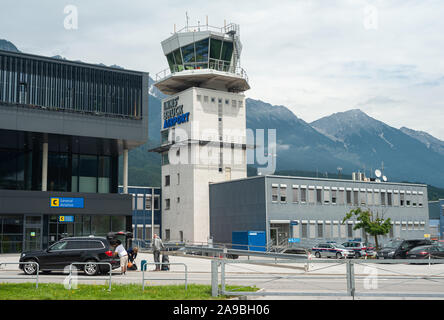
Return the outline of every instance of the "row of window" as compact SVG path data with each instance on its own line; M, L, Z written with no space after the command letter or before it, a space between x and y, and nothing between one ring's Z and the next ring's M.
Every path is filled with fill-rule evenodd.
M132 199L132 209L135 210L152 210L153 199L151 194L132 194L133 198ZM160 210L160 195L155 195L154 198L154 210Z
M55 108L67 110L133 117L138 118L142 116L142 75L132 74L117 71L94 69L90 67L77 66L63 63L43 61L26 57L11 56L6 53L0 53L0 102Z
M293 226L293 237L305 239L310 238L358 238L362 237L362 229L353 230L354 224L350 223L342 224L338 221L330 222L332 221L315 221L317 222L302 221L299 230L299 226ZM388 235L391 238L396 237L400 237L400 231L425 231L425 221L403 221L392 223L392 227Z
M196 97L199 102L209 103L211 99L211 103L216 103L216 97L211 97L204 95L202 98L202 95L197 95ZM243 107L243 101L241 100L236 100L232 99L231 102L232 107ZM223 102L227 105L231 104L230 103L230 99L226 99L218 98L217 99L218 104L222 104Z
M177 49L174 51L166 55L169 66L172 73L185 70L200 69L205 69L209 68L224 71L228 71L230 67L230 63L233 52L233 41L227 41L211 38L207 38L200 41L192 43Z
M355 188L322 187L293 185L291 189L292 200L288 199L287 185L280 185L272 185L271 200L276 203L285 203L290 202L294 203L323 205L332 204L356 206L380 206L423 207L424 199L424 193L420 191L391 190L379 189Z

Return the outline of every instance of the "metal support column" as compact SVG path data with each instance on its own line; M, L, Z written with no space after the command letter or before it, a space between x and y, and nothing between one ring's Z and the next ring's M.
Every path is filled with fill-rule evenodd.
M217 297L219 293L218 290L218 263L214 258L211 262L211 283L212 295L213 297Z
M47 187L48 167L48 142L44 142L42 147L42 191L47 191Z
M128 149L124 149L123 152L123 192L124 194L128 194Z

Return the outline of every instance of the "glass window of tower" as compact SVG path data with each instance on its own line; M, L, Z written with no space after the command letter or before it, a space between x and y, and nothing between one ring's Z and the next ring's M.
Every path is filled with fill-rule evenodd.
M210 46L210 58L219 60L222 46L222 41L220 40L215 39L211 39Z
M184 64L196 61L195 56L194 43L193 43L181 48L182 49L182 53L183 59Z
M230 61L231 61L231 59L233 51L233 44L232 42L228 42L224 41L223 44L221 56L221 60Z
M196 47L196 62L208 62L208 53L209 39L205 39L198 42L197 41L195 45Z

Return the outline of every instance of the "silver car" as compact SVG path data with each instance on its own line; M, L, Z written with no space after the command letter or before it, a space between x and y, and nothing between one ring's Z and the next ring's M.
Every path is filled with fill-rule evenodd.
M355 252L346 248L342 245L335 243L321 243L316 246L312 248L312 250L317 258L328 257L326 258L331 257L339 259L344 258L351 258L355 256Z

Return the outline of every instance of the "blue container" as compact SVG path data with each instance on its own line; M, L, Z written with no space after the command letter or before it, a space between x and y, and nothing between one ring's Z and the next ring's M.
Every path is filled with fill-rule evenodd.
M233 249L243 250L258 251L266 251L266 235L265 231L232 231L232 239Z
M147 262L146 260L141 260L141 269L139 270L143 271L145 266Z

